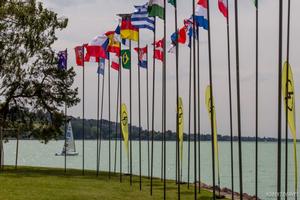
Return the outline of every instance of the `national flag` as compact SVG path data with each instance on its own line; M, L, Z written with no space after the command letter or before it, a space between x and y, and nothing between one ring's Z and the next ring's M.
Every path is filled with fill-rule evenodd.
M109 43L109 39L104 35L98 35L100 36L96 36L86 47L87 53L86 51L85 60L87 62L99 62L99 58L107 58L107 47Z
M123 17L122 20L121 25L121 29L120 34L122 39L127 39L131 40L138 41L139 35L139 30L137 28L132 25L131 18L129 17Z
M171 39L172 43L170 49L167 51L170 53L175 53L175 48L178 44L176 43L180 43L185 44L186 42L187 34L187 30L188 28L185 24L183 27L176 32L175 32L171 35Z
M227 1L229 0L218 0L218 6L220 11L224 16L225 17L227 18L228 16L228 8Z
M66 70L67 68L67 50L63 51L60 51L58 54L58 69L62 70Z
M168 0L168 3L172 4L175 8L176 6L176 0Z
M219 155L219 150L217 134L217 127L216 114L214 102L214 99L211 93L211 87L212 86L208 85L205 92L205 101L207 109L209 116L210 119L213 124L213 133L211 133L213 136L214 149L215 153L215 157L217 165L218 173L218 180L220 176L220 172Z
M197 26L204 28L206 30L208 30L208 23L207 6L207 0L199 0L196 6L195 15L195 19Z
M118 55L114 53L111 54L111 59L112 63L111 64L111 68L115 69L115 70L119 71L120 65L119 60L120 62L120 55Z
M131 15L131 19L133 26L134 26L139 29L148 29L152 31L156 30L155 29L155 21L153 17L149 17L148 12L148 2L147 4L139 6L134 6L135 8L135 10L132 16Z
M164 39L162 39L160 40L156 42L155 42L154 46L155 44L154 58L159 60L163 61L164 57L163 53L164 51L163 46L164 48Z
M143 48L134 48L134 49L138 54L138 63L139 67L146 68L148 67L147 52L148 54L147 50L148 52L148 48L147 46Z
M164 0L150 0L148 6L148 12L150 17L156 17L156 16L162 19L164 19Z
M128 69L132 68L131 67L131 53L129 49L123 49L125 50L121 50L121 54L122 64L123 68Z
M121 108L120 112L121 110L121 130L124 142L125 149L126 151L127 157L129 160L129 151L128 140L129 136L128 131L128 116L126 104L122 104Z
M117 53L115 54L120 55L120 51L121 47L120 43L115 36L116 35L115 31L109 31L104 34L108 37L109 40L109 43L107 48L107 52L113 53Z
M99 75L104 75L105 67L105 59L101 58L100 59L98 63L98 67L97 72Z
M73 49L75 50L76 62L77 66L84 66L84 58L83 60L84 54L83 56L84 52L84 46L78 46Z
M298 171L297 150L297 145L296 124L296 118L295 113L296 115L295 104L295 93L293 75L292 69L289 63L285 62L284 64L282 76L282 94L284 99L285 111L286 113L287 111L288 122L289 128L290 128L293 139L294 153L294 158L295 178L295 191L297 191L298 187Z

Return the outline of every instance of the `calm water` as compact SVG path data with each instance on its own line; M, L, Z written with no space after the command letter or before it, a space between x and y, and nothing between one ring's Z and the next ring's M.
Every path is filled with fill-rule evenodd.
M19 165L34 166L57 167L64 168L64 157L55 156L55 153L60 152L64 142L62 141L51 141L46 145L36 141L20 141L19 152ZM276 191L277 153L277 143L260 142L259 147L259 196L264 199L274 199L267 195ZM255 171L254 160L255 144L250 142L243 142L243 166L244 192L251 194L255 193L254 192L255 181L254 176ZM230 142L219 142L220 148L220 164L221 186L231 188L230 151ZM211 142L201 142L201 181L210 184L212 183L211 150ZM85 146L85 169L96 170L96 141L86 141ZM175 179L175 142L167 142L167 179ZM67 168L82 168L82 141L76 141L76 146L79 156L71 157L67 157ZM154 176L160 177L161 173L161 142L155 142L154 147ZM11 141L5 144L5 164L12 165L15 163L15 153L16 141ZM108 145L108 141L103 141L101 149L101 162L100 167L102 171L108 171L109 167L108 154L109 156ZM289 191L293 192L294 184L294 169L292 143L289 143ZM147 142L142 142L142 175L148 175L148 149ZM234 146L234 171L235 191L239 191L239 177L237 153L237 144L235 141ZM133 173L138 175L139 171L138 142L133 142ZM183 178L184 182L188 180L188 162L187 153L188 147L185 141L184 145ZM123 144L123 153L122 172L128 172L128 163ZM112 156L111 163L111 169L114 170L114 141L111 145ZM119 141L118 143L116 168L119 172ZM190 180L192 183L193 177L193 159L191 159L191 169ZM193 158L193 143L191 146L191 158ZM298 161L300 153L300 146L298 142ZM282 185L284 185L284 176L282 176L283 180ZM285 155L283 152L283 160Z

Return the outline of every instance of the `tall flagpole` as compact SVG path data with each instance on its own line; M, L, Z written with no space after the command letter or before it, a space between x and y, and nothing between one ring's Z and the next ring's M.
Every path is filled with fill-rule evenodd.
M99 121L100 105L100 75L98 71L97 84L97 154L96 173L98 177L99 175ZM98 69L100 66L100 59L98 63Z
M230 41L230 35L229 16L229 11L227 7L228 12L227 13L226 23L227 25L227 52L228 60L227 58L228 64L228 79L229 97L229 108L230 126L230 145L231 163L231 188L233 192L234 190L234 179L233 160L233 135L232 110L232 97L231 78L231 64ZM231 198L234 199L234 193L232 192ZM226 0L227 6L228 4L228 0Z
M149 127L150 129L149 114L149 72L148 67L149 69L148 64L148 45L147 47L147 62L146 77L147 75L146 81L146 85L147 89L146 87L147 97L147 145L148 151L147 149L148 155L148 180L150 177L150 134Z
M241 115L240 96L240 79L239 64L240 66L239 59L239 39L238 20L238 2L239 1L235 0L235 24L236 46L236 73L237 93L237 110L238 130L238 143L239 169L239 173L240 193L240 199L242 200L243 196L243 186L242 167L242 150L241 131Z
M286 92L285 96L286 96L285 102L286 100L285 107L286 112L285 119L285 160L285 199L287 200L288 198L288 157L288 123L289 119L288 112L288 93L289 91L288 84L286 84ZM289 74L290 56L290 3L291 5L290 0L288 0L288 10L287 29L287 53L286 57L287 61L287 65L286 80L289 81ZM297 192L296 194L297 188L295 188L295 199L297 200ZM295 181L297 181L296 179Z
M210 91L210 105L211 123L211 131L212 155L212 165L213 183L213 199L216 199L215 188L215 152L214 135L214 116L215 118L214 111L212 111L216 108L213 108L213 88L212 71L212 67L211 48L211 43L210 20L210 3L211 2L207 1L208 20L208 47L209 65L209 73Z
M196 23L195 18L195 0L193 0L193 48L194 46L193 51L193 83L194 89L193 87L194 99L194 120L193 118L194 122L194 199L197 200L197 184L196 186L197 178L197 141L196 136L197 128L196 124L197 120L197 115L196 108L197 104L196 99L197 95L196 86L196 50L195 45L196 47L195 38L195 27Z
M164 94L163 111L163 115L164 115L163 120L163 124L164 124L163 128L163 132L164 150L164 199L166 199L166 98L167 100L166 91L166 66L167 68L166 61L166 9L167 3L166 5L166 0L164 0L164 38L163 43L164 41L163 52L164 57L163 60L163 82Z
M67 137L66 132L67 134L67 121L68 123L67 118L67 105L65 101L65 128L64 126L65 130L64 139L65 139L64 144L64 148L65 152L63 153L65 153L64 158L64 170L66 174L67 168L67 160L66 149ZM65 50L66 54L66 61L67 63L68 57L67 49ZM65 70L67 70L67 65L66 63L66 68ZM17 163L17 158L16 161ZM18 145L17 146L18 148Z
M141 95L140 80L140 67L138 63L138 99L139 121L139 186L141 191L142 189L142 179L141 162L142 158L141 151ZM138 58L139 60L140 50L140 32L138 32Z
M277 192L278 196L277 199L280 200L281 198L280 191L281 193L281 141L282 135L281 131L282 115L281 117L282 111L281 99L282 87L282 40L283 34L282 36L283 24L283 4L282 0L279 0L279 37L278 56L278 123L277 121L278 129L278 139L277 166Z
M110 179L111 175L111 78L110 71L111 73L111 69L109 66L108 71L108 102L109 100L108 105L109 112L108 113L109 117L108 115L109 127L108 126L109 133L109 172L108 174Z
M132 159L133 161L132 154L132 70L130 65L129 74L129 90L130 96L129 94L130 102L130 132L129 136L130 140L130 184L132 187ZM129 49L131 53L131 40L129 40Z
M156 69L155 64L156 64L154 56L155 54L155 50L156 32L156 17L154 17L154 26L153 43L153 71L152 82L153 86L152 91L152 120L151 141L151 168L150 185L150 194L152 197L153 191L153 164L154 158L153 154L154 142L154 136L155 118L155 80L155 73Z
M255 196L258 197L258 0L255 0L256 12L256 64L255 71L256 69L255 88L255 127Z
M119 85L120 89L120 107L119 105L120 109L120 182L122 182L122 110L121 112L122 104L122 68L121 57L119 57L119 71L120 87ZM122 45L120 42L120 46L122 47ZM123 48L120 48L120 52L121 50Z
M98 152L99 150L98 154L99 156L98 163L99 161L98 166L100 172L101 156L101 148L102 136L103 120L103 108L104 102L105 86L105 71L102 78L102 89L101 94L102 92L101 101L101 107L100 116L101 114L100 118L100 122L99 139L99 145ZM108 59L108 68L110 68L110 59Z
M117 155L117 144L118 134L118 130L119 114L119 97L120 91L119 93L120 89L120 74L118 73L117 94L117 101L116 116L116 122L115 126L116 124L115 129L116 133L115 138L115 149L114 164L114 173L116 173L116 169Z
M201 172L200 159L201 158L200 151L201 153L200 148L201 135L200 132L200 47L199 28L197 25L197 31L196 33L198 38L197 43L197 66L198 71L197 76L198 87L197 91L198 101L198 178L199 180L198 189L199 194L201 190L201 175L200 170Z
M82 154L83 152L82 159L82 173L84 176L85 170L85 122L84 124L85 118L85 68L84 51L85 53L84 48L84 46L82 46L83 58L83 71L82 75L83 81L83 92L82 97L83 95L82 108L82 117L83 115L82 120Z
M191 148L190 144L191 140L191 97L192 79L191 81L192 77L192 43L190 38L190 50L189 67L189 113L188 120L189 118L188 131L188 188L189 190L190 180L190 154ZM194 27L193 28L194 30Z

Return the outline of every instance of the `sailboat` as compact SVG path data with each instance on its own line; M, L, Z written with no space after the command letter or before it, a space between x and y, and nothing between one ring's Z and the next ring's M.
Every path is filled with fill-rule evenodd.
M68 124L68 126L66 134L66 141L64 145L61 153L57 153L54 155L59 156L65 156L65 154L68 156L76 156L80 153L76 152L75 142L74 140L73 133L71 123L70 121Z

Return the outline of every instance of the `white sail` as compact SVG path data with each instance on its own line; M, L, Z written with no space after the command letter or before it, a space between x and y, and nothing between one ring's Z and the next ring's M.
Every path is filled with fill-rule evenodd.
M72 129L71 122L69 122L68 125L66 135L66 141L65 143L62 151L61 154L55 154L58 155L78 155L78 153L76 151L75 143Z

